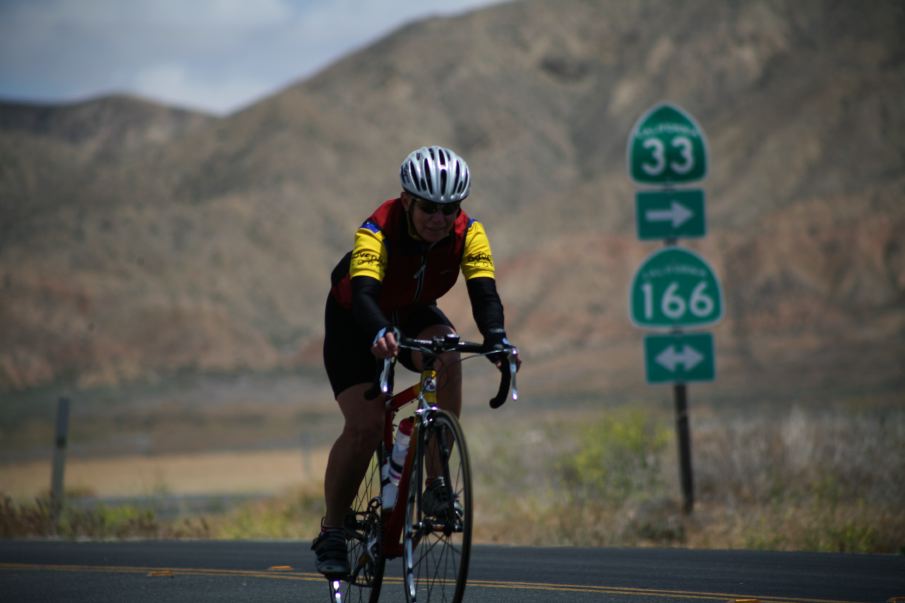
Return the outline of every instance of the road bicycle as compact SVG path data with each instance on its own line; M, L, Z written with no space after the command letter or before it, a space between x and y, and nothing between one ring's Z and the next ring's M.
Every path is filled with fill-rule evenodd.
M395 395L391 392L395 360L386 359L376 384L367 395L372 399L380 395L385 398L384 435L377 447L344 526L352 572L342 579L329 578L331 602L377 603L383 582L386 560L403 556L403 582L406 599L410 603L435 601L460 602L464 594L470 556L473 512L471 472L464 434L456 416L436 407L438 372L434 367L437 356L449 352L473 354L467 358L497 354L503 357L499 390L489 404L493 409L501 406L511 394L514 401L518 398L515 376L518 365L518 349L510 345L490 351L481 344L462 340L455 334L426 340L397 336L399 348L420 352L425 361L419 382ZM413 428L399 475L398 487L387 475L388 460L393 453L397 414L410 403L414 403L413 414L399 423L410 421ZM447 495L429 502L424 488L428 480L440 478ZM392 507L392 490L398 488Z

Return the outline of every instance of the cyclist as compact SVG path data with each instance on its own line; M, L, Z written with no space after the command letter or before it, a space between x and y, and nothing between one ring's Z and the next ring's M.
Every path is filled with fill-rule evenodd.
M421 354L398 350L394 327L409 336L428 338L456 332L452 324L435 301L453 287L460 271L465 277L474 318L488 350L501 349L506 340L503 307L496 289L493 257L483 225L460 208L460 203L470 194L471 174L465 161L451 150L438 145L413 150L400 166L401 196L384 202L357 230L352 251L346 254L333 270L325 314L324 362L330 383L345 420L343 430L331 449L325 475L325 514L320 535L314 540L318 571L331 576L346 575L350 571L342 525L383 431L383 399L367 400L365 394L375 379L376 360L398 355L399 361L410 370L421 371ZM461 370L456 353L438 357L438 406L458 416L461 410ZM424 498L425 504L448 509L450 494L439 477L429 482ZM491 355L498 367L504 358Z

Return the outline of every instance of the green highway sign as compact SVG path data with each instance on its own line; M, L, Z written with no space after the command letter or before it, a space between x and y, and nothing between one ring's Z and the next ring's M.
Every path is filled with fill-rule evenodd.
M715 377L715 358L713 336L709 333L683 333L664 335L646 335L644 340L645 370L647 382L652 384L661 383L684 383L694 381L713 381Z
M667 103L661 103L653 107L638 120L629 137L627 150L630 175L635 182L643 184L659 184L663 185L692 182L705 178L707 171L707 144L702 130L691 116L677 106Z
M641 191L636 193L636 221L639 240L655 240L703 237L706 233L704 191L700 189L685 190Z
M722 318L723 309L722 296L719 283L712 269L703 258L688 250L676 247L669 247L657 251L650 255L636 272L630 291L630 313L632 322L639 327L669 328L692 327L714 324Z

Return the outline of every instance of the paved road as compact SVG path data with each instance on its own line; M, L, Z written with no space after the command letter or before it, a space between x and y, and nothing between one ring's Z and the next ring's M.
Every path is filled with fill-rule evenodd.
M732 601L740 599L810 603L849 601L887 602L899 596L905 602L905 556L751 552L747 551L700 551L677 549L600 549L479 546L474 549L466 601L520 602L597 601L639 603L673 601ZM209 601L324 601L328 599L326 582L313 571L312 556L305 542L141 541L107 543L79 543L44 541L0 541L0 602L92 601L175 602L199 603ZM381 601L404 600L399 575L401 560L390 561Z

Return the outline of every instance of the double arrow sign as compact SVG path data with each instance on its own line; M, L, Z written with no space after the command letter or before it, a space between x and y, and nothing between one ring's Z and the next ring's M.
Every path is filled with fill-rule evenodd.
M656 355L655 359L658 364L664 367L671 372L676 372L677 368L687 371L694 369L705 357L687 343L680 348L672 345Z
M708 333L679 333L666 335L647 335L644 340L647 377L650 383L661 383L695 381L709 381L714 379L715 366L712 360L714 352L712 335Z

